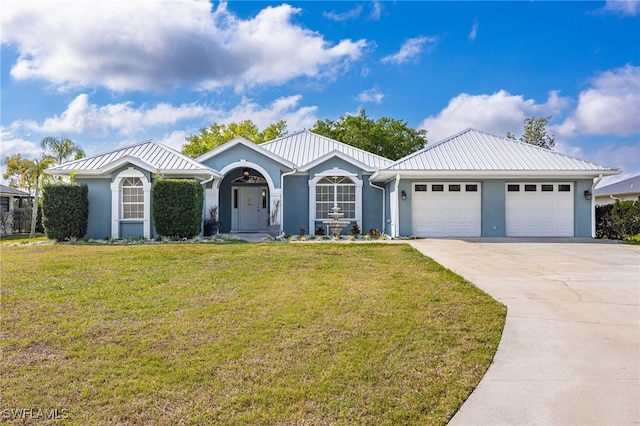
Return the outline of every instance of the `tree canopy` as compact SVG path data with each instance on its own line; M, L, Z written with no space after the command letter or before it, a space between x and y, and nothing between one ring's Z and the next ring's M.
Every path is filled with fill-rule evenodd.
M287 134L286 122L283 120L271 124L262 131L250 120L245 120L238 123L231 123L227 125L215 123L208 128L201 128L199 134L189 136L185 139L189 142L182 146L182 153L195 158L239 136L255 143L260 143L275 139Z
M64 137L57 137L49 136L42 139L41 143L41 147L46 150L46 156L53 158L56 164L62 164L68 161L80 159L85 157L85 153L83 149L73 141L71 139Z
M520 138L517 138L509 132L507 134L507 138L538 146L552 151L556 144L554 135L549 135L546 128L548 122L551 118L551 116L548 117L537 118L535 117L525 118L524 123L524 132Z
M375 120L367 116L365 109L361 109L358 115L345 114L336 121L327 119L317 121L311 131L392 160L396 160L423 148L427 142L427 130L417 130L409 127L405 121L386 117Z

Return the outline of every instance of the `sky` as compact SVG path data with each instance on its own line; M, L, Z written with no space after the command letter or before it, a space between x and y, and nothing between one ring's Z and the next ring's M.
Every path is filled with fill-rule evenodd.
M556 140L555 151L623 170L621 175L604 179L605 185L640 173L640 1L432 1L243 1L213 2L199 0L21 1L7 0L0 4L1 73L0 122L0 172L5 172L4 158L19 153L26 159L41 156L40 142L45 136L70 137L91 156L151 138L179 150L187 137L214 123L226 124L251 119L260 129L284 119L290 132L311 128L317 120L336 119L364 108L371 119L387 117L406 122L410 127L427 130L428 143L433 143L471 127L494 135L522 134L525 117L551 117L547 128Z

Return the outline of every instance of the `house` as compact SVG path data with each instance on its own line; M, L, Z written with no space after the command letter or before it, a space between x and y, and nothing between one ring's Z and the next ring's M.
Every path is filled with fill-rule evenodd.
M639 175L608 185L596 188L594 192L595 202L596 205L602 205L613 204L617 201L635 201L640 200L640 175Z
M336 203L349 223L344 233L357 223L363 232L376 229L391 236L452 237L554 236L573 237L592 237L594 229L593 202L591 195L595 178L621 173L615 169L516 141L469 129L397 161L393 161L308 131L301 131L259 145L238 137L193 160L155 141L149 141L50 168L47 173L61 176L75 174L77 181L89 186L89 224L87 238L138 236L150 238L155 235L151 215L151 183L159 176L196 179L202 184L205 195L204 212L217 205L222 233L262 232L267 230L269 212L277 201L281 202L277 220L283 232L296 235L302 231L312 233L326 228L324 222Z
M13 233L14 225L14 211L22 207L27 207L31 198L30 194L24 191L9 187L10 186L0 185L0 235L10 235Z

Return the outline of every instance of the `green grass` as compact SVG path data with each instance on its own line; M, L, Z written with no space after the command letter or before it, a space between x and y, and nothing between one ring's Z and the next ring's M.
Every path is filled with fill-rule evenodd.
M498 346L505 318L505 308L466 281L405 244L293 244L89 246L85 245L2 246L1 363L0 409L66 409L63 424L306 424L445 425L484 375Z
M29 234L22 234L4 235L0 236L0 245L15 245L35 243L50 242L54 242L48 239L44 234L37 233L33 239L29 238Z

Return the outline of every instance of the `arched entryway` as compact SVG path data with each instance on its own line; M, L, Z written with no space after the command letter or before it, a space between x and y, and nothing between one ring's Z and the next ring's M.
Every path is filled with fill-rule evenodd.
M239 233L244 232L267 232L270 208L276 198L280 198L281 190L274 188L274 182L266 171L259 165L247 162L240 162L227 166L222 172L224 176L215 187L217 194L211 194L218 200L220 219L222 221L221 232Z

